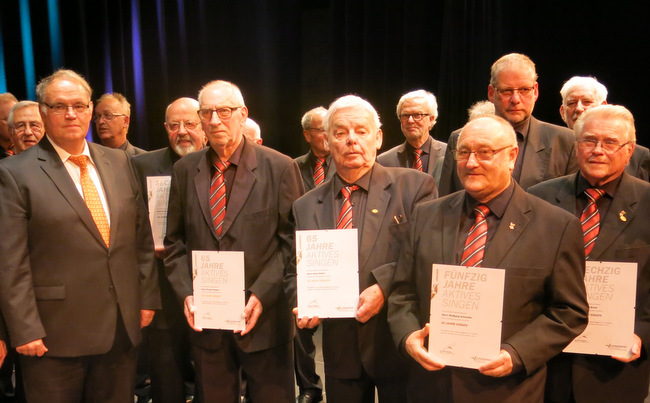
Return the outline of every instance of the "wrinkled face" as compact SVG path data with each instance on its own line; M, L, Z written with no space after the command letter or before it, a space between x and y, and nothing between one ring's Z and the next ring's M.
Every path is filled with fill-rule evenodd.
M220 119L218 113L213 112L209 120L201 120L203 130L207 137L210 144L213 149L237 147L241 141L243 134L243 128L248 115L248 111L246 107L238 104L230 87L219 85L215 85L205 89L203 93L200 108L207 109L237 108L232 111L232 115L228 118Z
M586 122L581 132L578 137L578 144L576 148L576 153L581 173L589 182L593 186L601 185L611 181L621 175L630 159L634 149L634 143L631 142L612 152L605 151L602 147L602 141L613 141L621 145L628 142L625 125L621 122L617 120L607 120L600 118L593 118ZM593 150L587 150L579 141L585 139L592 139L599 142Z
M509 186L517 155L517 147L513 146L496 153L491 160L479 160L476 154L472 153L466 161L457 160L457 168L459 179L468 193L480 202L487 202L499 194ZM497 150L512 145L514 140L504 132L502 127L492 119L486 118L478 118L467 124L461 133L457 146L457 150L467 150L472 152L485 148L492 150Z
M12 137L14 144L15 150L19 153L36 144L42 137L44 133L42 120L38 110L38 106L34 105L21 108L21 109L14 111L14 115L12 133Z
M324 124L323 120L325 116L326 112L315 112L312 116L312 118L309 129L303 131L306 141L309 143L313 153L318 157L324 158L326 156L330 154L330 145L329 145L327 133L324 128Z
M423 98L414 98L406 101L402 104L400 115L409 115L420 114L429 115L422 117L421 121L417 121L411 116L404 116L400 118L401 129L406 139L410 142L416 142L420 139L425 138L433 127L435 123L435 117L429 114L430 112L426 100Z
M95 124L98 135L103 144L117 147L123 144L126 140L129 124L129 116L114 116L113 119L107 118L104 116L117 115L124 115L125 111L119 101L111 98L107 98L98 104L95 109Z
M567 95L562 106L560 108L560 113L563 120L567 125L569 129L573 129L575 123L579 116L586 110L592 107L600 105L605 102L598 102L597 96L595 90L586 88L574 87Z
M165 126L170 144L176 153L182 157L192 152L200 150L205 145L206 139L202 128L201 123L196 111L196 104L179 102L171 105L167 110Z
M344 174L349 171L370 169L375 162L377 150L382 146L382 134L381 130L374 128L373 120L370 112L361 107L350 107L340 109L330 117L329 134L330 150L338 172Z
M44 102L51 106L57 105L74 106L90 105L87 109L69 107L64 114L55 114L53 110L45 106L41 106L39 111L45 127L45 131L56 144L74 154L76 153L70 151L82 145L88 131L93 111L93 106L88 94L84 90L81 84L64 78L56 79L46 88L45 93Z
M488 90L488 99L495 105L495 114L509 121L514 128L515 127L525 121L532 113L534 106L539 94L538 89L538 85L534 78L534 74L528 68L522 67L518 69L504 70L499 74L496 87L489 85ZM532 88L530 94L524 95L516 91L510 96L500 93L504 90L523 89Z
M10 110L17 102L11 101L0 101L0 142L5 143L11 142L10 130L8 126L7 120Z

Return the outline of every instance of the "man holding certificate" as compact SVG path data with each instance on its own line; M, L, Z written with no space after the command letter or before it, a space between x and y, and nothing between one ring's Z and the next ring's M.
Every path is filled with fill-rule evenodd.
M581 114L574 126L577 143L576 150L580 171L576 174L554 179L532 187L530 192L560 207L581 218L595 216L596 220L585 219L585 253L588 261L617 262L637 262L636 293L636 308L633 340L629 352L610 356L578 354L563 354L554 359L549 367L549 377L547 383L547 399L551 402L585 402L598 401L615 402L623 399L627 402L643 402L648 393L650 369L647 347L650 342L650 239L650 184L634 177L625 171L635 148L636 137L633 116L625 107L611 105L602 105L589 109ZM589 298L601 299L604 293L596 287L588 291ZM602 269L599 274L610 276L606 269ZM623 314L618 310L615 315Z
M391 288L395 264L402 240L411 221L411 212L418 202L435 198L437 191L432 176L411 169L383 167L375 163L377 151L382 145L381 124L377 113L370 103L356 96L345 96L336 100L329 108L324 120L330 146L330 150L337 174L331 180L309 192L293 205L297 230L343 230L356 229L358 236L358 305L352 307L347 318L323 319L323 352L325 367L327 400L335 402L361 402L374 401L375 386L378 390L379 402L406 402L406 378L405 363L395 349L386 320L386 300ZM318 317L309 317L295 309L299 327L312 327L321 322ZM330 256L343 256L350 249L334 251ZM295 289L295 277L289 277L290 283ZM304 290L298 290L299 298Z
M286 156L243 138L243 127L249 113L238 86L224 81L213 81L204 86L198 95L199 106L198 115L209 143L206 149L185 156L174 165L171 184L167 225L165 270L193 331L190 336L195 363L197 392L203 402L239 402L240 386L240 369L247 381L249 397L255 402L294 402L293 341L295 330L290 305L283 288L283 276L291 258L293 226L289 220L292 203L304 192L298 164ZM198 327L194 321L216 319L226 314L239 323L237 327L211 329ZM205 315L210 306L194 305L198 296L234 309L217 309L210 318ZM193 284L193 273L206 278L206 293L198 293ZM191 256L201 255L199 262ZM242 280L237 283L231 280L235 277Z
M506 120L496 116L484 116L470 121L462 130L454 153L459 177L465 189L440 199L417 206L413 215L413 222L398 261L389 302L388 321L399 349L417 361L409 378L409 402L430 401L433 395L440 402L542 402L546 372L545 364L585 328L587 321L587 305L583 280L584 266L579 221L570 214L525 193L511 176L518 153L515 132ZM445 264L505 269L505 283L500 352L490 361L475 369L446 367L425 348L427 337L438 337L429 333L432 264Z

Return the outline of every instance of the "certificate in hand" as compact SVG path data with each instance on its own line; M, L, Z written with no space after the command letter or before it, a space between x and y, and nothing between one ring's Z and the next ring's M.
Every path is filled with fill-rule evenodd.
M302 316L325 318L355 318L359 297L358 260L358 246L357 229L338 229L336 230L322 230L296 231L297 292L298 304L298 317Z
M429 348L429 353L439 361L446 365L476 369L497 357L500 352L505 270L434 264L432 271Z
M157 250L164 248L163 242L166 232L166 221L171 180L171 176L147 176L147 194L148 200L149 216L155 248Z
M586 261L585 283L589 308L589 321L586 329L563 350L564 352L603 355L626 355L633 343L637 268L637 263Z
M244 252L230 251L196 251L192 252L192 263L194 302L196 308L195 317L195 325L205 329L244 330L246 320L242 317L245 306Z

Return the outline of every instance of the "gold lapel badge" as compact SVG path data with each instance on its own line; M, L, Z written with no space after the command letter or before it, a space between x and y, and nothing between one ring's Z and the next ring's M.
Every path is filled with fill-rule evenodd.
M377 214L378 212L378 210L377 209L373 209L370 211L374 214Z
M625 217L626 212L622 210L622 211L619 212L619 219L624 222L628 221L627 220L626 215Z
M515 227L515 223L511 222L510 221L509 228L511 230L513 230Z

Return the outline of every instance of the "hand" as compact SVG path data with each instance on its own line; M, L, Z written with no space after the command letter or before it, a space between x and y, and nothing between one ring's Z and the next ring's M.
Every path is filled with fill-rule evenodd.
M155 314L155 310L140 310L140 327L143 328L147 326L151 323L153 319Z
M296 323L299 329L303 329L305 328L312 329L321 324L322 320L317 316L309 318L310 317L305 316L301 318L298 317L298 307L292 309L292 311L296 318Z
M622 362L627 363L631 362L639 358L641 354L642 341L635 333L633 336L633 343L628 353L628 355L624 356L612 355L612 358Z
M430 371L435 371L444 368L444 364L433 359L429 353L424 347L425 339L429 334L430 324L426 323L423 329L412 332L407 338L405 342L405 348L407 353L424 368Z
M242 337L248 333L252 330L256 323L259 317L263 310L261 301L252 293L243 312L243 316L246 322L245 329L241 333ZM240 331L235 331L235 333L239 333Z
M513 366L512 359L509 353L505 350L501 348L499 355L493 360L478 368L479 372L486 376L497 377L502 377L510 375L512 371Z
M359 322L364 323L380 312L384 304L384 298L382 290L378 284L374 284L363 291L359 297L359 307L356 313L356 318Z
M42 339L38 339L23 345L16 347L16 351L20 354L28 356L36 356L41 357L49 350L45 346Z
M187 296L184 302L184 313L188 323L190 327L195 331L199 332L204 329L195 326L195 314L196 308L194 305L193 295L189 295L191 296Z
M7 352L6 345L4 341L0 340L0 367L1 367L6 356Z

